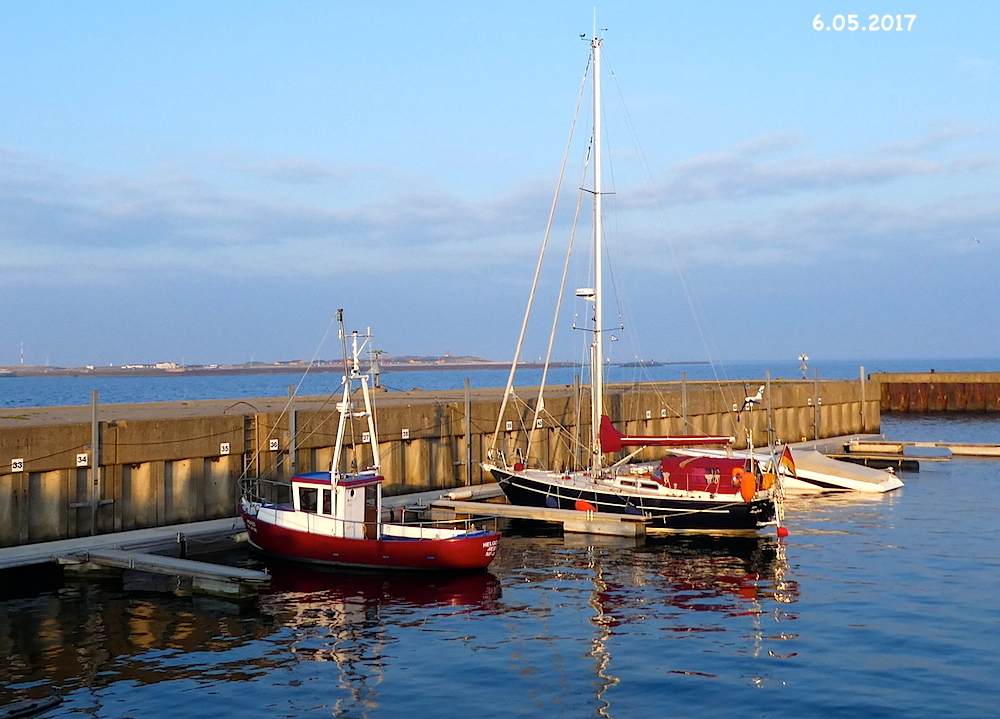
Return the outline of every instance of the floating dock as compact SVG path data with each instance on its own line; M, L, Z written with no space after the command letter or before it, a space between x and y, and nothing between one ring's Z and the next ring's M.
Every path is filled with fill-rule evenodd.
M0 570L50 563L75 566L83 569L100 566L178 576L185 582L191 581L191 592L240 600L256 596L260 588L270 582L270 576L264 572L191 560L182 557L193 550L208 551L228 547L245 535L241 518L215 520L25 545L17 547L0 548ZM180 558L168 554L181 554Z
M191 579L193 592L228 598L243 599L256 596L260 588L270 583L271 576L265 572L153 554L106 549L81 552L75 556L80 562L121 569L136 570Z
M564 532L629 537L641 537L645 535L645 528L648 518L634 515L547 508L540 508L506 504L440 499L431 503L431 508L449 510L462 514L491 515L511 518L526 519L563 524Z
M937 454L916 453L908 453L913 459L928 460L937 460L948 459L952 456L1000 458L1000 445L979 443L918 442L914 441L876 440L859 440L850 442L845 446L849 454L875 454L887 456L902 455L907 454L907 450L914 449L928 449L941 450Z

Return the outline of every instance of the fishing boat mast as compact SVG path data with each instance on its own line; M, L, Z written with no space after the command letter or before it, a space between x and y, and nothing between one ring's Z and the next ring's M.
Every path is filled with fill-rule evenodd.
M343 310L338 310L337 318L344 357L345 371L343 377L343 392L342 401L337 404L339 419L330 473L335 485L341 477L357 472L344 473L340 471L343 442L345 431L352 418L366 418L368 427L368 443L371 447L372 457L372 465L368 469L378 473L380 469L380 456L377 438L375 420L370 394L369 375L361 372L359 355L372 339L370 328L363 335L355 331L349 334L344 330ZM352 396L356 381L361 385L364 409L355 412ZM351 358L348 362L347 347L347 339L351 340Z

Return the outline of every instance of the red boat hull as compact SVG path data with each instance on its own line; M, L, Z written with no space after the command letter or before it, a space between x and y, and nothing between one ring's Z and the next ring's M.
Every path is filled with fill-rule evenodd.
M265 554L285 559L321 565L392 569L429 570L465 570L486 568L493 560L499 543L499 533L484 530L459 537L444 539L357 539L327 536L276 526L257 517L241 511L251 545Z

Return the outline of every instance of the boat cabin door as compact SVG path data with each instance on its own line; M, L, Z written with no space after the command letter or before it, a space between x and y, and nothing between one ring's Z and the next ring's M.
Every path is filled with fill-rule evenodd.
M341 485L337 487L339 516L338 518L343 520L343 537L348 538L364 538L363 524L364 520L365 492L363 487L346 487Z

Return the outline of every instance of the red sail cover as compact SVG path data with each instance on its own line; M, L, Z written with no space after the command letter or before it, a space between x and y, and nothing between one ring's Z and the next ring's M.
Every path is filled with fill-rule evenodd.
M627 436L616 429L607 415L602 415L600 429L600 440L602 452L607 453L619 452L624 446L684 446L729 444L733 442L733 438L726 436L708 436L704 435L692 436Z

